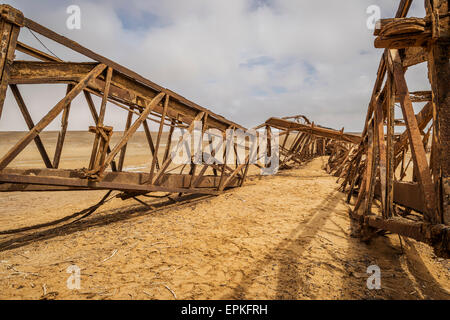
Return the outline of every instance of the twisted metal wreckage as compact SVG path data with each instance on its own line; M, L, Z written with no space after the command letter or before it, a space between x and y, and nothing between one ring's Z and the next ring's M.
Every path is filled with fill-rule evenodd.
M428 243L440 254L449 253L450 217L449 205L450 185L450 163L446 158L450 153L449 64L448 57L449 25L448 0L426 0L426 18L405 18L412 1L402 0L395 19L383 19L377 24L375 46L384 49L362 136L354 135L316 125L304 116L270 119L251 131L208 110L116 63L111 61L23 16L21 12L8 5L1 5L0 82L0 118L8 85L30 130L0 158L0 191L120 190L122 199L158 192L202 194L218 194L227 188L243 186L250 166L286 168L301 164L316 156L330 155L326 170L342 179L341 189L348 192L348 202L357 194L352 216L360 222L363 238L367 239L381 231L387 231ZM95 124L88 129L94 135L92 149L87 168L59 169L72 101L81 92L84 96ZM38 122L34 124L18 86L27 84L66 84L67 94ZM23 26L84 56L94 62L67 62L18 41L19 32ZM151 155L147 172L129 172L124 168L127 144L142 125ZM409 67L422 62L428 62L431 91L409 93L405 80L405 71ZM34 140L46 168L17 169L7 167ZM111 111L106 102L128 112L125 122L125 130L116 145L110 145L113 127L105 125L105 114ZM62 113L61 125L52 161L39 134ZM197 130L202 137L188 163L175 164L172 157L187 145ZM230 129L246 131L244 139L230 138ZM402 107L403 119L394 119L394 108L398 101ZM26 61L15 60L16 50L34 58ZM410 161L414 172L412 181L404 181ZM149 121L158 123L156 139L150 132ZM416 116L412 103L427 102ZM379 201L380 214L371 212L375 198ZM406 125L406 129L400 136L395 133L395 126ZM92 95L102 98L99 110L95 107ZM427 160L426 145L431 138L431 158ZM175 140L174 130L181 130L182 136ZM214 161L194 161L200 157ZM275 147L274 136L281 138Z
M340 149L329 158L331 170L342 179L341 190L349 193L346 201L350 202L352 195L358 194L351 215L362 224L362 237L368 239L380 230L387 231L428 243L434 247L437 253L444 255L449 253L450 225L450 162L447 158L450 154L450 103L449 90L450 82L449 49L450 35L449 0L425 0L426 18L405 18L413 0L402 0L394 19L380 19L375 30L375 47L384 48L368 110L361 142L349 149ZM427 62L430 91L409 92L405 77L406 71L412 66ZM402 119L395 119L395 106L401 109ZM396 134L395 126L406 126L402 134ZM372 211L375 197L379 202L379 210ZM407 169L412 162L412 175L407 176ZM415 115L413 104L422 109Z

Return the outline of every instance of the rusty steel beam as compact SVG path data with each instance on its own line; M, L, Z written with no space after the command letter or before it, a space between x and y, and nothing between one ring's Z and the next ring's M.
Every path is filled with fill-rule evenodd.
M331 129L323 128L318 126L303 124L278 118L274 118L272 117L265 122L266 125L272 126L279 129L295 131L308 133L319 137L328 138L333 140L346 142L353 143L358 143L361 141L361 137L352 134L344 133L340 131Z
M448 239L450 238L450 226L442 224L434 224L417 221L413 221L400 217L383 218L379 216L370 216L362 215L352 211L351 214L352 218L371 228L388 231L392 233L417 240L428 244L434 247L437 255L442 256L447 256L450 249L450 243Z
M61 170L51 169L3 169L0 174L0 180L4 183L0 183L0 191L16 191L33 190L34 185L40 185L83 188L88 189L115 189L118 185L117 190L140 191L149 188L153 191L174 192L200 193L217 194L217 188L219 185L219 177L210 175L205 175L202 180L197 183L196 188L188 190L181 189L189 186L190 178L188 175L174 174L168 174L161 180L161 184L152 186L145 183L149 178L149 173L127 172L107 172L104 177L100 182L84 179L84 173L80 170L73 170L65 169ZM230 181L229 187L237 187L240 179L235 178ZM37 189L41 190L44 188L40 187ZM28 185L25 188L24 184Z
M342 167L346 170L341 188L343 191L348 182L352 180L348 201L356 190L358 196L352 214L360 221L363 239L369 239L376 234L372 229L381 229L428 243L441 255L450 255L448 231L450 224L449 200L450 196L448 154L450 120L448 111L450 108L448 95L450 83L449 52L450 38L448 1L442 0L424 1L427 14L425 18L405 18L412 1L402 1L395 18L380 20L375 31L375 47L385 48L381 61L368 109L364 130L358 147L351 156L329 164L332 168ZM420 63L427 63L429 71L428 78L432 91L409 92L405 75L408 67ZM394 119L394 102L399 102L403 115L403 119ZM379 200L381 210L371 210L371 200L374 195ZM413 103L427 102L418 114L414 114ZM406 128L399 136L394 134L394 128L400 124ZM412 222L407 217L411 214L422 221ZM372 136L374 127L376 139L374 148ZM361 207L360 203L366 203L365 208Z

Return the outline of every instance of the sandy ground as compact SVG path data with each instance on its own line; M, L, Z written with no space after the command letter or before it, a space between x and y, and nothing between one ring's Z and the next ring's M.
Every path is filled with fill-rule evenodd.
M403 239L403 250L397 235L381 236L368 245L350 236L352 229L344 194L337 191L336 178L327 174L322 168L326 160L324 156L314 160L300 168L283 171L276 176L262 177L251 176L242 188L230 190L218 197L182 198L178 203L171 200L143 198L153 209L134 201L113 198L93 214L75 223L73 218L59 223L56 221L95 204L106 191L93 191L0 193L0 299L288 299L450 299L450 261L435 257L429 246L410 240ZM375 264L381 268L381 290L369 290L366 285L368 267ZM67 272L73 264L81 269L81 289L70 290L66 285L71 273ZM3 231L39 224L53 221L49 226L32 230L7 234ZM138 155L129 165L140 166ZM15 165L27 159L25 154Z

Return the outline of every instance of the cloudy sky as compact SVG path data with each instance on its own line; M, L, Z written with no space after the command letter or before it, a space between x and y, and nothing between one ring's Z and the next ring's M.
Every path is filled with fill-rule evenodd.
M247 127L258 125L270 117L304 114L319 124L340 129L343 125L347 131L359 131L362 127L382 50L373 48L374 37L365 24L370 15L366 11L371 4L381 7L381 17L393 17L400 1L384 0L311 1L303 0L140 0L114 1L7 0L9 4L23 11L25 16L115 61L209 109ZM23 94L35 120L42 116L64 95L65 86L46 85L42 86L22 86ZM9 91L0 125L0 130L25 130L25 125ZM88 110L83 100L78 96L72 109L69 129L86 130L90 123ZM78 5L81 10L81 30L69 30L66 26L67 15L66 10L69 5ZM64 60L83 61L82 57L67 50L45 38L39 37L51 51ZM426 89L426 68L409 71L410 90ZM47 51L24 27L20 35L20 40L41 50ZM125 114L119 111L104 121L118 129L124 128ZM409 16L424 16L423 1L415 1ZM55 129L60 125L56 119L48 128Z

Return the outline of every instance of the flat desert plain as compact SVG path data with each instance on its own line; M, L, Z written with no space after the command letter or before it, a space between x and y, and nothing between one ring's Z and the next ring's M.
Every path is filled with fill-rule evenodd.
M260 177L254 167L244 187L229 190L219 196L142 198L146 206L131 199L123 201L113 197L93 214L77 221L69 216L98 203L106 191L10 192L0 193L0 299L450 299L450 261L436 257L427 245L393 235L380 236L367 245L352 236L353 227L348 215L349 206L345 202L346 195L337 190L336 178L322 170L327 158L321 156L298 168L280 171L277 175ZM61 163L62 168L81 168L87 165L93 136L86 133L69 132ZM125 169L133 171L148 170L149 164L145 136L139 132L130 143ZM31 144L10 166L18 168L44 167L35 146ZM367 288L368 268L371 264L379 266L381 273L381 288L372 290ZM4 154L24 133L0 133L0 155ZM52 156L57 134L44 131L41 138ZM73 270L79 270L79 288L74 288Z

